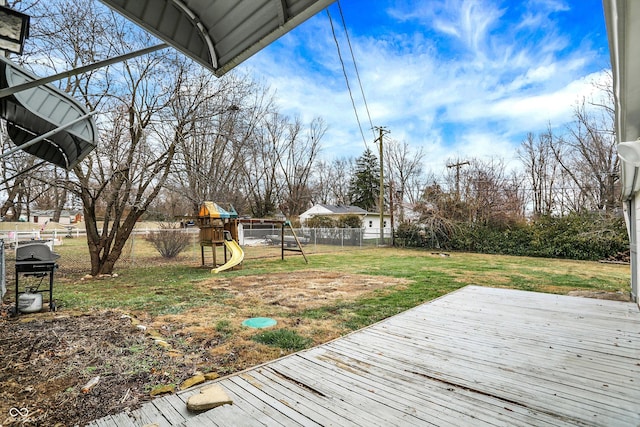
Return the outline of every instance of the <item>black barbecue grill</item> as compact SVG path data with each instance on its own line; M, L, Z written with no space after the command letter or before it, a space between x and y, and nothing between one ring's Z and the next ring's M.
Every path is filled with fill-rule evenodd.
M15 278L16 305L15 307L16 313L18 313L20 296L19 287L19 275L36 277L42 279L49 275L49 290L30 289L26 292L31 293L41 292L39 293L49 293L49 310L54 312L56 308L53 299L53 275L54 271L58 266L55 261L61 256L50 250L49 246L45 242L39 241L28 241L30 242L19 243L16 249Z

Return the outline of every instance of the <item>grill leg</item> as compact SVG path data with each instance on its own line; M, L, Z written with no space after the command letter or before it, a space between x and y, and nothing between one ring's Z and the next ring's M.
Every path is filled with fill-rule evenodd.
M51 311L55 311L55 304L53 301L53 291L54 273L55 267L52 267L49 273L49 279L50 277L49 284L49 310Z
M19 289L19 274L16 268L15 277L15 315L18 315L18 307Z

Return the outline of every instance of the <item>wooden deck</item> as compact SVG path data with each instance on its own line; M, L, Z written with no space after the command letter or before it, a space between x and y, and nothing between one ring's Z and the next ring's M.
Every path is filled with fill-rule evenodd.
M191 390L149 402L140 409L95 421L91 426L142 426L155 423L159 426L260 426L264 425L309 426L315 425L412 426L424 425L465 426L571 425L640 426L640 312L635 304L519 291L469 286L337 340L219 380L235 403L197 414L186 411L186 398L199 390Z

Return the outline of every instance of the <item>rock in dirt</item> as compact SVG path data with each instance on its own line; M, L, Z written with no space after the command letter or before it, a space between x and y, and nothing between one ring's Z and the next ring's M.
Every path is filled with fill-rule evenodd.
M175 386L173 385L161 385L163 386L158 386L152 389L151 393L150 391L150 396L156 396L164 394L171 394L175 392Z
M214 380L218 378L219 378L219 374L218 374L214 372L204 373L205 380L210 381L210 380Z
M180 390L184 390L198 384L204 383L205 379L204 375L196 375L190 378L189 378L182 382L180 386Z

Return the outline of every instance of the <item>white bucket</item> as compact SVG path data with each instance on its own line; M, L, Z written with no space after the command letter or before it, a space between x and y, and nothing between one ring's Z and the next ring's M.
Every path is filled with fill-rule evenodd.
M18 300L18 310L23 313L32 313L41 311L42 307L43 299L41 293L35 293L27 292L19 295Z

